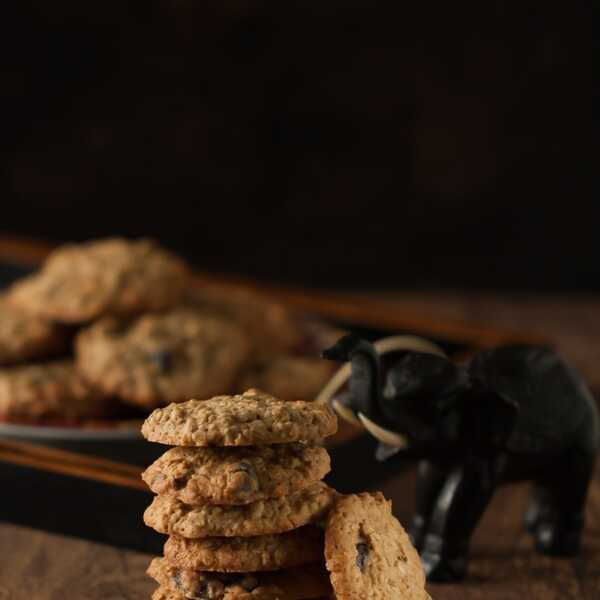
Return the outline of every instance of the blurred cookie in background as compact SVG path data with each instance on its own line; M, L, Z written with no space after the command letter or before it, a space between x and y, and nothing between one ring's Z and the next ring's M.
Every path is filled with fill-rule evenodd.
M8 302L4 296L0 296L0 365L9 365L31 360L56 356L67 349L68 337L67 330L62 326L26 312Z
M232 321L241 326L247 333L256 354L268 354L299 350L306 344L306 334L298 320L296 314L257 291L235 288L225 290L204 282L193 291L193 296L190 300L193 305Z
M39 272L15 283L9 292L10 301L30 313L55 321L67 323L85 323L105 315L120 315L167 309L177 304L185 291L188 279L187 268L181 259L149 240L144 239L132 241L120 238L109 239L62 246L50 254Z
M286 400L313 400L333 374L334 369L330 363L319 358L298 356L277 356L269 358L265 357L251 363L244 371L237 385L238 391L254 388L266 390L273 395Z
M114 410L113 404L107 396L84 380L77 371L72 361L63 360L51 362L4 368L0 369L0 419L26 423L52 419L75 420L107 416Z
M292 310L258 290L200 275L195 276L181 258L148 239L110 238L60 246L49 255L36 273L16 281L0 298L0 367L4 380L2 419L15 422L26 419L41 425L57 419L106 420L112 426L125 416L142 416L153 408L194 398L203 398L259 387L288 400L314 399L333 371L330 363L314 358L330 328L322 322ZM85 386L86 393L69 389L67 381L76 368L72 386ZM32 367L16 373L1 368L19 365ZM60 360L65 367L59 368L48 362Z
M206 398L231 388L248 357L249 343L243 330L235 324L188 308L179 308L166 313L148 314L132 319L104 318L80 332L76 340L76 362L81 374L94 385L126 402L147 408L151 408L194 398Z

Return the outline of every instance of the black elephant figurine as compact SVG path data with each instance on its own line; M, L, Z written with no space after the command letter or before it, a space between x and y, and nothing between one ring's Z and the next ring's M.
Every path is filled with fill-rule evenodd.
M408 531L421 556L429 581L457 581L466 576L470 538L496 488L505 482L529 480L534 484L533 496L525 515L525 526L534 535L537 551L557 556L569 556L579 552L587 491L593 472L599 437L598 413L594 400L585 384L559 355L547 348L519 345L504 346L480 352L464 366L455 364L443 356L413 351L399 352L383 374L379 356L371 343L350 334L323 352L323 358L351 363L349 394L337 412L355 421L360 420L381 443L378 452L381 460L411 457L418 459L416 513ZM401 446L406 438L408 447L395 451L391 446Z

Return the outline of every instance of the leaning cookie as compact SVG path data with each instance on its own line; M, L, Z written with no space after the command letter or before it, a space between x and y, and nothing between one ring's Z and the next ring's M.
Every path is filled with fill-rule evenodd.
M215 537L195 539L188 539L176 536L169 537L164 547L164 554L170 563L183 568L197 571L240 572L272 571L323 562L323 532L320 528L308 525L285 533L247 537Z
M425 575L418 555L404 530L391 511L391 505L381 493L365 494L338 497L329 516L326 529L325 554L337 600L396 600L403 598L414 600L425 600L429 598L425 590Z
M320 482L288 496L266 500L240 506L219 506L206 504L195 506L187 505L171 495L157 496L144 513L144 523L160 533L193 539L208 537L243 537L283 533L320 520L326 515L333 502L336 493L324 483Z
M319 565L272 573L250 573L230 574L208 573L186 569L170 564L166 559L154 558L146 572L164 588L178 592L185 598L215 600L296 600L319 598L331 592L331 584L323 567Z
M0 298L0 365L8 365L26 361L42 359L57 355L66 349L67 339L65 328L57 324L29 313L13 305L4 296Z
M317 358L296 356L276 356L252 362L243 372L238 383L238 389L257 388L267 390L273 395L286 400L313 400L332 375L331 363Z
M179 404L172 404L162 409L155 410L146 420L142 428L142 433L149 441L181 446L244 446L287 443L298 441L315 441L335 433L337 429L337 419L334 412L327 406L301 401L285 402L259 390L251 389L237 396L217 396L208 400L192 400Z
M120 315L167 309L177 304L184 293L188 278L187 270L182 260L148 240L129 240L114 238L64 246L53 252L44 264L40 272L16 283L10 291L10 301L36 315L60 322L73 323L87 322L105 315Z
M129 403L149 408L185 400L195 396L208 396L230 388L247 356L249 348L245 334L235 325L200 313L194 310L181 308L164 313L148 314L132 319L105 318L80 332L76 341L76 356L78 369L93 384Z
M0 369L0 417L12 420L35 421L48 418L69 419L91 418L105 416L110 410L111 406L106 396L83 380L70 361L56 361L31 365L4 368Z
M288 495L321 480L330 471L330 461L328 453L324 448L296 443L282 445L232 448L192 448L178 447L170 449L143 473L142 478L155 494L173 494L187 504L246 504L260 500Z

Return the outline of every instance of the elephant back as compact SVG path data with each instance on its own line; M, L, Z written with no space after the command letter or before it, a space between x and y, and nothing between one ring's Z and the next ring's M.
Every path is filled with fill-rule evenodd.
M472 378L500 396L519 405L519 413L509 446L516 450L557 450L584 438L593 443L597 437L597 410L591 393L584 382L557 353L548 348L520 345L499 347L479 353L469 365L469 373Z

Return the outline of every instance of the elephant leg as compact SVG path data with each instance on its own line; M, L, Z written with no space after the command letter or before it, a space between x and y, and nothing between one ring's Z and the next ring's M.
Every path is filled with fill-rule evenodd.
M549 486L542 483L535 483L533 489L530 501L523 519L526 530L534 536L541 522L546 522L551 519L556 510L556 504L553 491Z
M470 539L477 524L492 496L496 486L494 462L489 459L473 460L454 469L446 480L439 495L430 521L421 556L428 581L441 582L457 581L463 579L466 573Z
M585 505L590 482L593 476L595 461L595 453L580 451L570 451L558 465L550 483L554 505L538 522L535 533L536 545L537 550L542 553L557 556L572 556L579 552L584 522Z
M425 460L418 462L417 474L416 493L416 511L408 530L409 536L416 549L420 552L423 547L424 540L437 499L451 469L449 465Z

